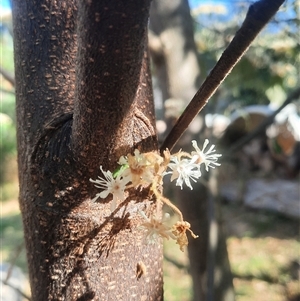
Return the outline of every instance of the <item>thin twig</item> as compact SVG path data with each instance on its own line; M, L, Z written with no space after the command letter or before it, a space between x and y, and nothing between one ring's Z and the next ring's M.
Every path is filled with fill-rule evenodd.
M172 264L177 268L183 270L187 270L189 273L190 269L189 266L183 264L179 262L175 259L172 258L165 254L164 253L164 257L165 261L166 261Z
M244 22L227 48L223 53L221 57L198 91L189 104L174 126L161 147L161 152L167 148L171 150L194 118L203 108L207 103L209 99L213 94L243 55L258 34L274 15L285 0L262 0L255 3L250 6Z
M0 87L0 91L4 93L7 93L15 95L15 91L14 90L10 90Z
M5 70L1 67L0 68L0 73L6 80L10 82L12 86L15 86L15 79L9 72Z
M8 282L9 279L11 275L17 259L19 256L24 246L24 241L18 246L17 247L15 251L15 253L10 263L10 265L7 272L6 277L4 281L5 283Z
M13 269L15 265L15 263L21 252L24 246L24 240L17 248L15 251L15 253L8 269L7 272L6 276L4 280L2 280L3 284L8 286L15 290L24 298L31 301L31 298L28 296L18 288L8 282L10 278L13 271Z
M246 144L253 139L263 133L266 128L273 123L274 120L276 116L281 110L295 99L299 98L300 96L300 88L297 88L299 89L295 89L292 93L290 93L282 105L275 111L265 119L252 131L247 135L240 139L233 145L230 148L222 157L222 160L224 160L235 152L240 149Z
M8 286L15 290L16 291L24 298L30 301L31 301L31 297L30 297L19 289L19 288L16 287L10 283L7 282L3 280L2 281L3 284Z

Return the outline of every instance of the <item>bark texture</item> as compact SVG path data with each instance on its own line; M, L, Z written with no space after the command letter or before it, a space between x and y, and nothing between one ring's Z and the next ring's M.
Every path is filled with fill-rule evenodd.
M162 92L163 98L167 104L166 112L169 127L174 123L200 86L200 70L197 57L197 51L193 34L193 24L187 0L154 0L151 8L150 27L152 31L150 38L150 48ZM191 223L193 231L200 237L196 239L190 239L188 247L191 274L193 281L193 301L211 300L224 301L234 300L233 287L226 246L226 239L219 223L210 208L214 206L213 199L209 200L209 191L204 185L196 184L193 191L176 189L176 196L185 219ZM203 124L202 117L198 115L197 120L179 141L177 147L187 150L191 147L191 139L199 140L201 128ZM168 114L170 99L172 100L172 106L177 106L177 115ZM211 236L217 237L215 244L211 246Z
M16 82L18 158L20 187L20 206L22 212L32 294L32 300L162 300L162 272L161 267L162 245L147 245L143 239L143 234L138 227L142 221L137 210L144 210L147 214L157 209L155 202L149 199L147 191L131 191L125 201L119 204L114 212L110 212L110 198L95 203L91 202L97 191L89 180L99 175L99 165L103 165L104 170L115 169L118 157L138 148L142 151L157 150L157 141L155 132L151 81L147 51L147 26L150 1L131 0L125 1L95 1L13 0L13 12Z

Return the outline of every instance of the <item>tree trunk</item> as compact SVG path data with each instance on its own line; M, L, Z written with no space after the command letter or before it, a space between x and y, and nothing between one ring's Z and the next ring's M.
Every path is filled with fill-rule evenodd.
M187 0L154 0L151 10L150 25L152 32L150 36L150 48L163 96L163 100L172 100L171 106L177 107L178 116L169 114L166 108L166 113L169 118L168 123L169 128L179 116L181 112L197 91L200 85L200 69L198 63L196 47L193 34L193 24ZM233 286L226 246L226 239L220 225L210 209L214 206L213 199L209 200L209 192L205 186L200 183L191 191L177 189L176 194L181 209L185 219L191 223L193 231L200 236L195 240L190 240L188 247L191 274L193 282L194 301L212 300L223 301L234 300ZM197 123L192 124L190 131L186 132L179 142L179 147L188 150L192 139L199 140L199 132L204 119L198 115ZM217 235L217 242L212 249L210 239L213 235Z
M133 192L111 214L109 199L95 202L91 202L97 191L89 179L99 176L99 164L104 170L117 168L117 159L138 147L141 151L157 151L157 140L155 132L151 80L147 52L147 28L150 0L80 1L59 1L49 0L33 1L13 0L13 12L16 83L18 157L20 188L20 206L22 212L32 294L32 300L162 300L162 244L148 245L144 243L143 234L139 228L142 220L137 210L144 210L147 214L157 209L154 201L149 202L147 191Z

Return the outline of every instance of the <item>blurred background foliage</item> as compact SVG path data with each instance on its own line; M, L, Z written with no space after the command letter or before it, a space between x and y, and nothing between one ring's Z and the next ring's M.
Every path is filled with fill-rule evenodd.
M252 44L247 52L224 82L214 97L214 99L222 99L222 103L221 107L217 113L224 113L224 107L230 107L232 111L238 107L256 104L272 104L278 106L282 103L287 95L294 89L299 86L300 55L299 18L299 0L286 1L286 2L275 17L259 35ZM235 1L229 6L222 4L215 6L211 4L207 5L203 4L191 11L195 21L195 38L199 52L199 63L201 67L201 75L204 80L215 64L222 53L233 37L245 15L251 1Z
M230 238L228 242L230 261L235 278L236 300L240 301L257 300L299 300L300 293L297 287L297 276L291 274L289 268L289 263L284 256L288 249L293 256L288 255L294 263L293 270L299 273L299 263L294 255L300 252L299 243L294 239L298 232L295 228L297 221L264 212L253 213L249 219L245 219L246 209L231 204L228 210L227 206L224 213L230 222L235 221L235 230L228 230ZM292 90L299 86L300 54L300 42L299 29L300 23L299 0L287 0L275 18L258 37L209 103L206 109L206 113L229 115L234 111L247 105L269 105L278 107ZM14 86L1 74L0 79L1 98L0 115L1 131L0 150L1 218L0 234L2 242L1 255L3 261L14 261L14 250L22 241L22 226L17 199L16 134L15 101ZM234 35L246 14L250 1L235 1L229 4L210 2L193 6L192 15L194 19L196 45L199 51L199 62L202 80L207 76ZM187 301L192 299L191 284L187 257L175 252L167 241L165 246L167 259L164 264L165 274L165 297L167 301ZM13 77L13 46L10 15L3 16L0 25L0 68ZM17 259L17 264L26 272L25 250ZM270 256L275 248L281 248L284 259ZM280 242L274 240L275 233L281 233ZM274 287L263 288L266 282L274 283ZM259 292L269 291L269 298ZM299 116L299 99L296 103ZM261 251L253 255L255 249ZM258 283L258 278L265 281ZM255 240L255 236L261 237ZM236 229L240 229L238 234Z
M9 161L16 156L16 130L15 101L14 88L11 82L7 80L2 74L0 80L1 85L0 90L1 95L0 116L1 131L0 144L0 185L5 181L5 170ZM0 25L0 38L1 70L13 78L14 69L13 54L13 41L10 29L11 27L11 19L10 15L2 16L2 22Z

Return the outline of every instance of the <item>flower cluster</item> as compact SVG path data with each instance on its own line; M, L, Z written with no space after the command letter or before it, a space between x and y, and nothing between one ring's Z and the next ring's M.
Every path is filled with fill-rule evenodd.
M176 179L176 186L180 186L183 190L184 184L191 189L193 189L191 181L196 182L201 176L201 165L204 165L206 171L220 165L217 161L221 154L216 154L214 144L206 151L209 142L206 138L202 150L198 146L195 140L192 141L192 145L195 150L190 153L180 151L171 155L169 150L164 151L164 155L161 156L154 152L142 153L137 149L131 154L120 157L118 163L120 167L113 172L104 171L101 165L100 167L103 177L99 177L95 180L91 179L89 180L102 190L99 194L98 192L93 200L94 202L99 198L105 199L108 195L112 194L111 211L115 210L117 205L117 201L123 201L126 196L126 189L130 188L151 187L150 191L154 194L157 200L170 207L179 215L180 219L171 227L167 226L165 219L161 219L156 216L147 217L144 212L140 212L144 220L141 226L145 232L145 236L148 242L155 242L159 237L175 239L181 250L188 244L186 231L189 231L194 238L198 237L191 231L189 222L184 221L181 211L168 199L162 195L159 188L163 183L163 178L170 173L172 182Z

